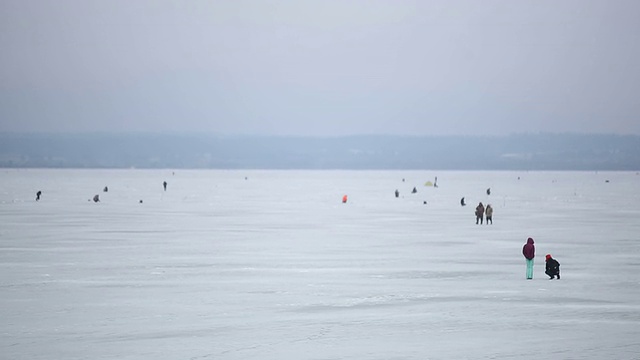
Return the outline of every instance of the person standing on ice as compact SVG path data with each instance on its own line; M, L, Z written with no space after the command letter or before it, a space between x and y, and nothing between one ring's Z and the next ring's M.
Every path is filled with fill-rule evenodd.
M558 261L552 258L551 254L547 254L546 257L546 266L545 273L549 276L551 281L554 277L554 275L558 279L560 279L560 265Z
M476 224L482 224L483 222L483 218L485 210L484 206L481 201L478 206L477 206L475 210L476 220Z
M493 209L491 205L489 204L488 203L485 211L486 217L486 224L489 224L490 221L492 225L492 219Z
M522 252L526 260L526 279L533 279L533 267L534 263L535 251L534 240L530 237L529 237L526 244L523 247Z

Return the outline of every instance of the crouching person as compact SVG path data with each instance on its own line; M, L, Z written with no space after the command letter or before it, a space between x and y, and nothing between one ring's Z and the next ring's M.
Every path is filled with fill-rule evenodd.
M550 278L550 280L556 277L560 280L560 265L558 261L552 258L551 254L547 254L546 257L546 268L545 272Z

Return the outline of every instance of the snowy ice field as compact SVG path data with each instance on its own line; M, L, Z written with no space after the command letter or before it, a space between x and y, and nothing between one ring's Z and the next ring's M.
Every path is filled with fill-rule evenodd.
M0 359L453 359L640 359L640 175L634 172L475 172L453 171L256 171L118 170L0 170ZM535 279L525 280L525 261L520 251L528 236L536 241ZM494 225L476 225L473 211L478 201L494 205ZM551 253L561 264L562 279L550 281L544 273L544 254ZM422 185L438 176L438 189ZM42 190L42 200L35 202L36 190ZM97 194L102 198L98 204L88 200ZM458 202L465 195L467 207Z

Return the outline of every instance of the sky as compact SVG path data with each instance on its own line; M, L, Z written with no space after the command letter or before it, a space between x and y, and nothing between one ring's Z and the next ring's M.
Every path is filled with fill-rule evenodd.
M640 1L519 1L371 0L283 1L45 0L0 0L0 132L139 132L319 136L370 134L416 135L504 135L529 132L562 132L640 134L640 102L636 99L640 91Z

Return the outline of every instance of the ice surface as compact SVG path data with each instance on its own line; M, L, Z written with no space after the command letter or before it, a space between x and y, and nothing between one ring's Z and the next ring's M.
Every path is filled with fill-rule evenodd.
M473 359L640 359L640 175L634 172L313 171L216 171L124 170L5 170L0 170L0 358L7 359ZM520 251L528 236L536 239L535 279L525 281L525 263ZM494 205L494 225L475 225L474 206L480 201ZM544 254L550 253L561 262L562 279L550 281L544 274ZM437 188L422 185L438 176ZM42 190L42 200L35 202L36 191ZM340 202L345 193L350 198L345 205ZM99 193L99 204L89 200ZM458 202L465 195L467 207Z

